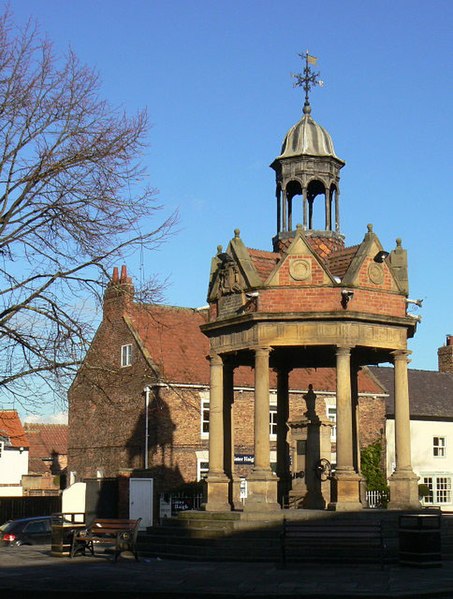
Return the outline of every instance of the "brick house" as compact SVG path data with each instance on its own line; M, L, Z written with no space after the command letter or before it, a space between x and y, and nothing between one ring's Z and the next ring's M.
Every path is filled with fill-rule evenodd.
M120 277L116 268L105 293L103 318L86 358L69 391L69 427L68 468L80 480L102 476L106 477L129 476L135 472L143 473L145 462L145 389L149 388L148 427L148 475L154 478L157 493L167 491L202 478L208 469L209 413L209 340L199 329L208 319L208 310L155 305L147 305L134 301L134 286L123 266ZM235 370L234 405L235 420L234 441L234 469L237 477L245 477L249 473L253 459L254 385L253 368L242 366ZM290 401L288 422L299 421L307 409L305 397L311 387L316 395L316 411L323 420L335 421L335 370L331 368L296 369L290 376ZM362 446L366 446L383 437L385 425L385 402L383 390L365 368L359 375L359 409ZM276 463L277 409L275 376L271 380L269 426L272 465ZM335 463L335 432L333 428L331 448L325 458Z
M29 443L29 465L28 474L23 478L24 495L58 495L66 485L66 477L68 433L67 425L59 424L29 423L25 422L24 427Z

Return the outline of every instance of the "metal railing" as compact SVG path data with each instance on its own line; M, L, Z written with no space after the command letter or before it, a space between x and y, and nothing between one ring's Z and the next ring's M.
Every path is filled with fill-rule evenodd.
M366 495L367 507L373 509L383 508L387 503L389 499L388 494L385 492L377 490L367 490Z

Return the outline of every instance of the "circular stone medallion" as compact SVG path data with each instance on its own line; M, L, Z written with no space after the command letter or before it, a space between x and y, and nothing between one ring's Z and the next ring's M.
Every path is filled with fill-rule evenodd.
M382 265L375 262L371 262L368 268L368 275L371 282L377 285L383 284L384 279L384 271Z
M289 273L294 280L301 281L308 279L311 275L311 264L309 260L303 259L296 259L291 261L289 269Z

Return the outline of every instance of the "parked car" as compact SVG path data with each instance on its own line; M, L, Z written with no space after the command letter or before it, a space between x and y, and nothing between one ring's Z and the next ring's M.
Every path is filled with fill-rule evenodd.
M39 544L46 544L51 542L51 517L45 517L36 517L13 520L7 522L0 526L0 546L6 546L32 545Z

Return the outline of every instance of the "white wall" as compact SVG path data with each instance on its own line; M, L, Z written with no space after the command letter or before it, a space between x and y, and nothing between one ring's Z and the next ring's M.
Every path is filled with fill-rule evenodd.
M453 422L412 420L410 424L411 442L411 457L413 470L420 477L419 484L423 483L423 476L450 478L453 486ZM386 427L387 449L387 476L391 475L395 465L394 420L387 420ZM445 457L437 457L433 455L433 437L446 437ZM434 505L439 505L444 510L453 511L453 501L441 504L434 501ZM453 489L451 493L453 499Z
M22 495L22 489L21 482L22 476L28 473L28 460L29 454L27 449L20 452L19 448L4 447L0 459L0 496L13 496ZM6 487L2 485L18 485L15 487Z
M86 483L82 482L76 482L62 492L62 513L69 514L73 513L84 514L86 507ZM83 521L83 516L75 518L75 522Z

